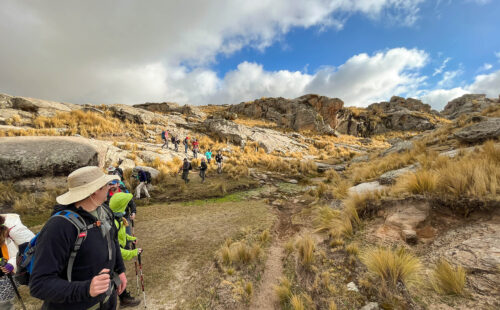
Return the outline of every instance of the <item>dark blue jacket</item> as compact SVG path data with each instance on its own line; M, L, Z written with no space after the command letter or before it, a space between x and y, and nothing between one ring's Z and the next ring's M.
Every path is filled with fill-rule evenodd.
M125 271L125 267L122 258L118 241L116 235L115 226L112 225L111 235L112 239L112 253L111 260L108 259L109 252L106 237L101 233L101 229L96 227L88 230L86 238L83 242L76 256L72 272L72 282L68 281L66 276L67 264L77 236L77 229L68 221L62 218L54 217L47 222L42 232L38 237L33 272L30 279L30 293L34 297L44 300L43 309L87 309L103 300L106 296L102 294L94 298L90 296L90 287L91 279L98 274L102 269L106 268L119 274ZM54 212L67 209L78 213L88 225L96 222L96 218L86 211L73 205L65 206L57 205ZM105 304L104 309L113 309L112 302Z
M145 172L146 171L141 170L140 169L138 173L139 179L139 181L142 182L146 182L147 180L147 176Z

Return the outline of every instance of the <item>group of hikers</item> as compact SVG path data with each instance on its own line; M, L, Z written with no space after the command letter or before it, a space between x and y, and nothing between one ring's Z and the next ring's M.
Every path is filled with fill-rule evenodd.
M189 146L190 137L186 136L183 141L183 146L184 144L186 158L184 158L183 162L180 168L179 167L179 172L182 172L182 178L186 184L190 181L188 177L190 172L193 168L187 157ZM201 157L201 161L199 169L199 174L202 183L205 181L206 171L211 162L212 156L212 152L210 148L204 153L205 157ZM223 158L222 152L218 151L215 157L215 160L217 164L217 171L219 174L222 173ZM193 158L198 158L198 153L200 152L199 145L199 141L195 138L193 138L192 145ZM169 146L169 133L167 130L163 130L161 134L162 139L164 143L161 148L167 147L168 150ZM178 152L178 146L180 142L178 138L172 135L170 140L174 145L174 150Z
M143 251L137 244L137 239L134 235L134 224L136 213L136 207L133 197L123 182L123 174L117 169L109 169L106 175L99 167L87 166L74 171L67 177L68 191L55 199L57 203L50 218L36 236L24 225L17 214L0 214L0 309L15 310L13 301L16 295L25 309L17 285L29 285L31 295L43 301L42 309L116 309L118 299L121 308L137 306L142 301L131 296L127 288L124 260L136 259L137 290L140 275L145 307L146 303L143 281L141 255Z
M31 295L43 301L42 309L72 309L79 310L116 309L119 299L121 308L132 307L140 304L140 299L134 298L127 289L124 261L135 259L136 285L139 293L139 275L145 307L146 305L141 261L142 248L138 247L134 231L134 223L137 211L134 196L128 189L124 182L124 176L120 160L117 167L109 166L106 175L99 167L89 166L77 169L67 176L68 191L56 198L56 204L51 216L39 233L35 235L22 223L19 214L0 214L0 310L13 310L16 295L25 310L24 304L18 289L18 285L28 285ZM133 175L139 182L135 190L135 199L140 199L142 192L149 198L147 186L151 181L151 174L145 169L134 169ZM201 159L199 174L203 183L212 157L210 148ZM179 171L186 185L189 181L188 175L192 167L186 156ZM220 150L215 157L218 173L222 173L223 156ZM199 142L193 138L193 157L197 158L199 151ZM168 149L168 131L163 131L162 137ZM172 136L172 140L176 151L180 140ZM189 136L183 140L187 156Z

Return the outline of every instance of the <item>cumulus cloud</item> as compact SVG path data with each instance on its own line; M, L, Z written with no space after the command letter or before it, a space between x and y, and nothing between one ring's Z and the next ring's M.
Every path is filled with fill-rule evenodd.
M233 53L247 46L263 50L295 27L335 27L340 29L351 14L360 13L375 19L396 20L409 25L418 20L418 6L424 0L313 0L309 1L293 0L246 0L136 1L63 1L59 0L35 1L3 0L0 5L0 35L5 43L0 50L0 79L1 91L14 94L80 103L134 103L169 99L190 102L200 102L205 94L223 100L232 96L230 92L220 92L221 84L227 79L229 84L234 74L230 74L221 81L210 69L217 55ZM292 73L280 73L290 75L292 79L307 80L307 75ZM284 87L267 86L256 86L278 91ZM271 79L283 79L280 74L270 73Z
M478 69L478 73L480 71L487 71L493 68L493 65L489 63L485 63Z
M450 89L437 89L429 91L422 91L418 97L424 102L430 104L435 109L442 110L447 103L453 99L468 93L484 94L488 97L494 98L500 96L500 70L499 70L490 74L477 75L472 83L463 87L458 87Z

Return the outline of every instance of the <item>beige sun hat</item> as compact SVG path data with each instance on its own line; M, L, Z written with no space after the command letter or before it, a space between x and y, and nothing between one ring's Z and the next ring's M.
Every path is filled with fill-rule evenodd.
M93 166L86 166L78 169L72 172L67 178L68 192L56 198L57 203L64 205L68 205L83 200L113 180L119 180L119 176L115 175L106 175L99 167Z

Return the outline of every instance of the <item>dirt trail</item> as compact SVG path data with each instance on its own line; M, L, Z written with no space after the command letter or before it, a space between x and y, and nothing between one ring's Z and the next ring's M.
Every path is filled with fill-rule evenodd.
M278 221L274 230L273 237L273 241L270 247L263 277L259 288L253 298L249 309L254 310L271 310L278 309L279 306L277 297L274 290L274 286L279 284L279 281L283 274L283 265L282 261L284 254L283 244L293 235L300 231L300 226L292 223L292 216L300 210L300 206L288 204L287 206L278 208L277 211Z

